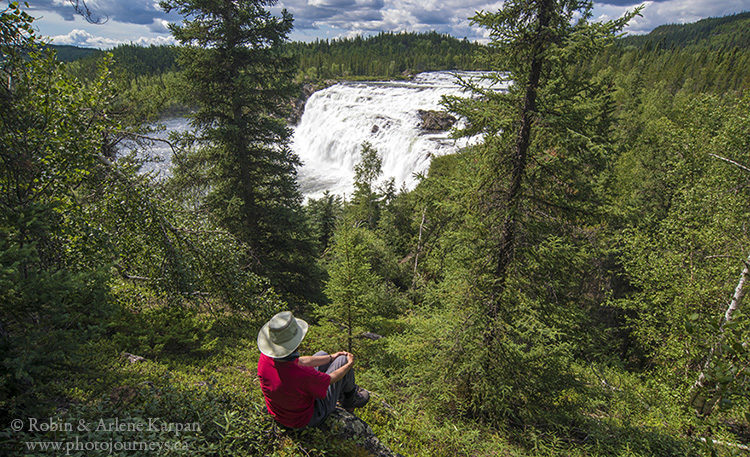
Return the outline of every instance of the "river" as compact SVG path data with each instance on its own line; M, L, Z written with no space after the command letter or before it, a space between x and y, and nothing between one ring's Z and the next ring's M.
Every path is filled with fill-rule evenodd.
M419 110L441 110L442 97L448 95L469 96L458 83L457 76L487 85L480 72L441 72L420 73L409 81L342 82L312 94L306 103L304 112L292 136L291 147L304 163L298 174L300 189L305 197L317 197L327 190L336 194L351 194L353 188L354 166L358 161L362 143L367 141L378 151L382 159L383 181L394 177L397 187L413 188L417 182L417 175L426 172L432 157L452 153L473 142L479 138L453 140L447 132L427 133L420 128ZM143 169L167 176L171 165L171 151L167 145L156 145L149 153L152 159ZM165 137L169 131L184 131L189 127L185 118L163 119L166 130L161 135Z

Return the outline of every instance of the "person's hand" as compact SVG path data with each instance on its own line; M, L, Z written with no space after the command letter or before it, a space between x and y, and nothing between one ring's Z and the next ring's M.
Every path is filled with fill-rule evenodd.
M347 353L343 351L340 351L333 354L331 354L332 360L332 361L339 357L340 356L346 356Z
M347 358L347 363L351 365L353 365L354 361L354 355L350 353L346 352L348 353L345 353Z

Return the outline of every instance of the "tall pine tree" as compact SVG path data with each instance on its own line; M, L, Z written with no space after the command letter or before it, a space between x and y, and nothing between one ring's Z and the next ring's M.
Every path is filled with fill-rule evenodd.
M315 288L308 275L315 270L312 262L313 246L306 231L301 205L301 196L296 183L296 167L300 165L299 158L287 147L291 132L286 121L287 109L296 88L292 80L296 70L294 60L283 52L282 46L292 28L292 17L284 9L278 18L265 9L275 4L275 0L167 0L160 4L168 12L174 9L186 18L181 25L171 24L172 33L182 45L179 61L187 77L187 100L198 108L191 119L194 130L189 139L197 148L192 151L192 176L202 176L190 184L204 187L205 197L201 202L210 209L219 222L249 247L250 265L253 270L269 277L279 290L312 299Z
M451 352L462 351L446 369L456 373L456 388L467 396L464 406L471 414L492 422L500 419L545 421L544 415L570 404L562 392L576 387L570 368L578 343L584 341L587 303L581 296L592 273L589 260L597 247L585 235L593 231L591 217L601 204L596 183L606 165L611 101L607 91L607 83L580 69L580 64L610 43L631 16L605 23L590 23L592 2L573 0L509 0L496 12L479 12L471 21L487 29L491 40L483 59L495 71L494 80L512 83L506 92L483 88L469 82L476 95L471 99L447 98L447 108L469 119L468 134L483 133L486 142L477 149L482 164L474 192L466 191L466 204L471 208L458 235L477 244L456 263L455 272L447 275L441 290L467 290L467 297L448 296L447 300L458 301L444 319L461 321Z

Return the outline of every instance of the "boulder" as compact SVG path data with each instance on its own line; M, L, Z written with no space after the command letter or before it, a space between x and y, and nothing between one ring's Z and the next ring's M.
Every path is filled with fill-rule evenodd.
M432 132L440 132L449 130L454 125L457 120L455 117L444 111L426 110L419 109L417 113L420 119L420 127L423 131Z
M356 441L358 445L375 457L404 457L399 454L392 451L381 442L368 424L353 414L339 407L337 407L326 419L319 427L328 432L339 437L349 439Z
M144 357L125 352L124 351L121 355L123 359L126 359L129 363L133 363L142 362L146 360Z

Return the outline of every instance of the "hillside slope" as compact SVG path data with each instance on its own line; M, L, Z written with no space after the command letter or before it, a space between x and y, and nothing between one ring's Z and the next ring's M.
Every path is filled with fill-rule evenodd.
M685 24L672 24L659 26L647 35L635 36L629 36L619 40L623 45L657 49L667 49L684 48L690 46L713 49L750 48L750 11L722 17L704 19L693 23Z

